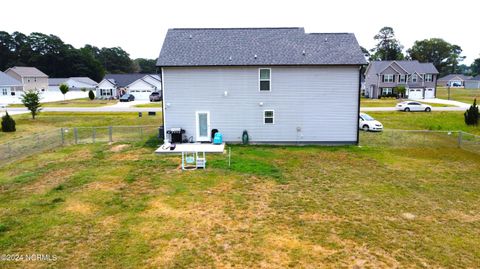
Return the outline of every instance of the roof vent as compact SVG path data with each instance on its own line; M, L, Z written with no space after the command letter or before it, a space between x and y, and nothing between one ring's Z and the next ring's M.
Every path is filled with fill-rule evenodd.
M257 59L257 55L255 53L254 58L255 59Z
M232 61L232 57L230 55L229 60L230 61Z
M194 37L191 35L189 35L189 39L192 39Z
M306 56L304 55L306 55L306 51L304 49L302 52L302 55Z
M324 40L326 43L328 40L327 36Z

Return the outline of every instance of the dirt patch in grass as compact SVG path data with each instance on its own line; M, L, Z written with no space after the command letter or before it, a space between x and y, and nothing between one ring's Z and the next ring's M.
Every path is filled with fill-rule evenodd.
M118 144L120 145L115 145L110 148L110 151L113 152L119 152L131 146L127 144Z
M463 212L454 210L450 210L449 212L448 210L447 217L450 219L455 220L466 223L479 222L480 220L480 214L476 214L472 212L472 214L466 214Z
M60 184L64 182L75 173L75 169L71 168L63 168L65 169L55 170L44 174L41 178L36 180L33 184L27 185L23 188L23 191L38 194L44 193L56 187Z
M66 202L65 209L68 212L76 214L87 215L91 215L96 210L94 206L88 203L76 200L70 200Z
M94 190L107 191L111 191L115 192L120 190L126 186L126 183L122 181L118 180L107 180L105 181L98 181L92 182L88 184L85 186L87 190Z

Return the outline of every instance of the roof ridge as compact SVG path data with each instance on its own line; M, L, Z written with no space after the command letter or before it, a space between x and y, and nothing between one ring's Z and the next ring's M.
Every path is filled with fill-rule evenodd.
M303 27L240 27L238 28L232 27L228 28L171 28L168 30L255 30L274 29L303 29Z

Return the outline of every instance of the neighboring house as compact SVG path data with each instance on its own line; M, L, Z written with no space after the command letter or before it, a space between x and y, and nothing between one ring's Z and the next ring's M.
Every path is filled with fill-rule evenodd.
M416 61L374 61L370 63L365 72L365 82L366 86L365 97L376 99L382 96L390 96L398 94L396 91L396 87L401 85L406 87L405 95L411 99L424 99L435 98L436 94L436 80L438 75L438 71L432 63L421 63L415 60Z
M464 81L465 84L464 85L466 89L480 89L480 75L478 75L476 76Z
M34 67L20 67L16 66L6 70L5 73L14 78L22 83L23 89L24 91L33 90L37 90L44 93L48 88L48 76L36 68Z
M465 86L465 82L466 80L470 80L471 78L470 76L466 76L462 74L452 74L448 75L438 79L438 85L448 87L448 86L456 88L464 88Z
M171 128L181 128L185 130L186 137L195 141L211 141L211 129L218 129L226 142L241 142L243 132L247 131L251 143L354 144L358 143L358 126L360 94L360 68L367 62L353 33L305 33L304 28L226 28L224 29L169 29L157 62L162 72L165 136Z
M124 94L127 93L134 95L136 100L148 100L150 94L153 92L161 91L161 83L160 76L155 74L140 74L137 73L133 74L110 74L106 75L102 81L98 84L97 89L97 98L118 98Z
M91 79L87 77L72 77L68 78L49 78L49 85L48 90L51 91L60 91L59 88L61 84L65 84L69 87L69 91L79 91L83 89L90 90L95 90L98 83Z
M16 92L21 92L23 88L22 83L16 79L0 71L0 104L3 98L2 97L12 96L16 95Z

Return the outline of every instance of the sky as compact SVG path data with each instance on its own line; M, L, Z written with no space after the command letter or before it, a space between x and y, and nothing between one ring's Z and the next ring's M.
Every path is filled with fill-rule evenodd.
M78 48L86 44L90 44L100 47L111 47L120 46L129 53L132 58L157 58L166 33L169 28L184 28L259 27L304 27L307 32L350 32L355 34L360 44L368 49L374 47L375 43L372 37L384 26L392 26L397 37L406 49L412 46L415 40L438 37L463 48L463 55L467 57L463 63L468 64L480 56L478 11L480 10L480 0L434 1L408 0L397 1L365 0L360 1L348 0L309 1L303 0L276 1L264 0L242 0L238 1L222 0L136 0L132 1L118 0L18 0L14 1L2 1L2 9L13 12L0 12L0 30L9 32L18 31L28 34L34 32L57 35L65 42Z

